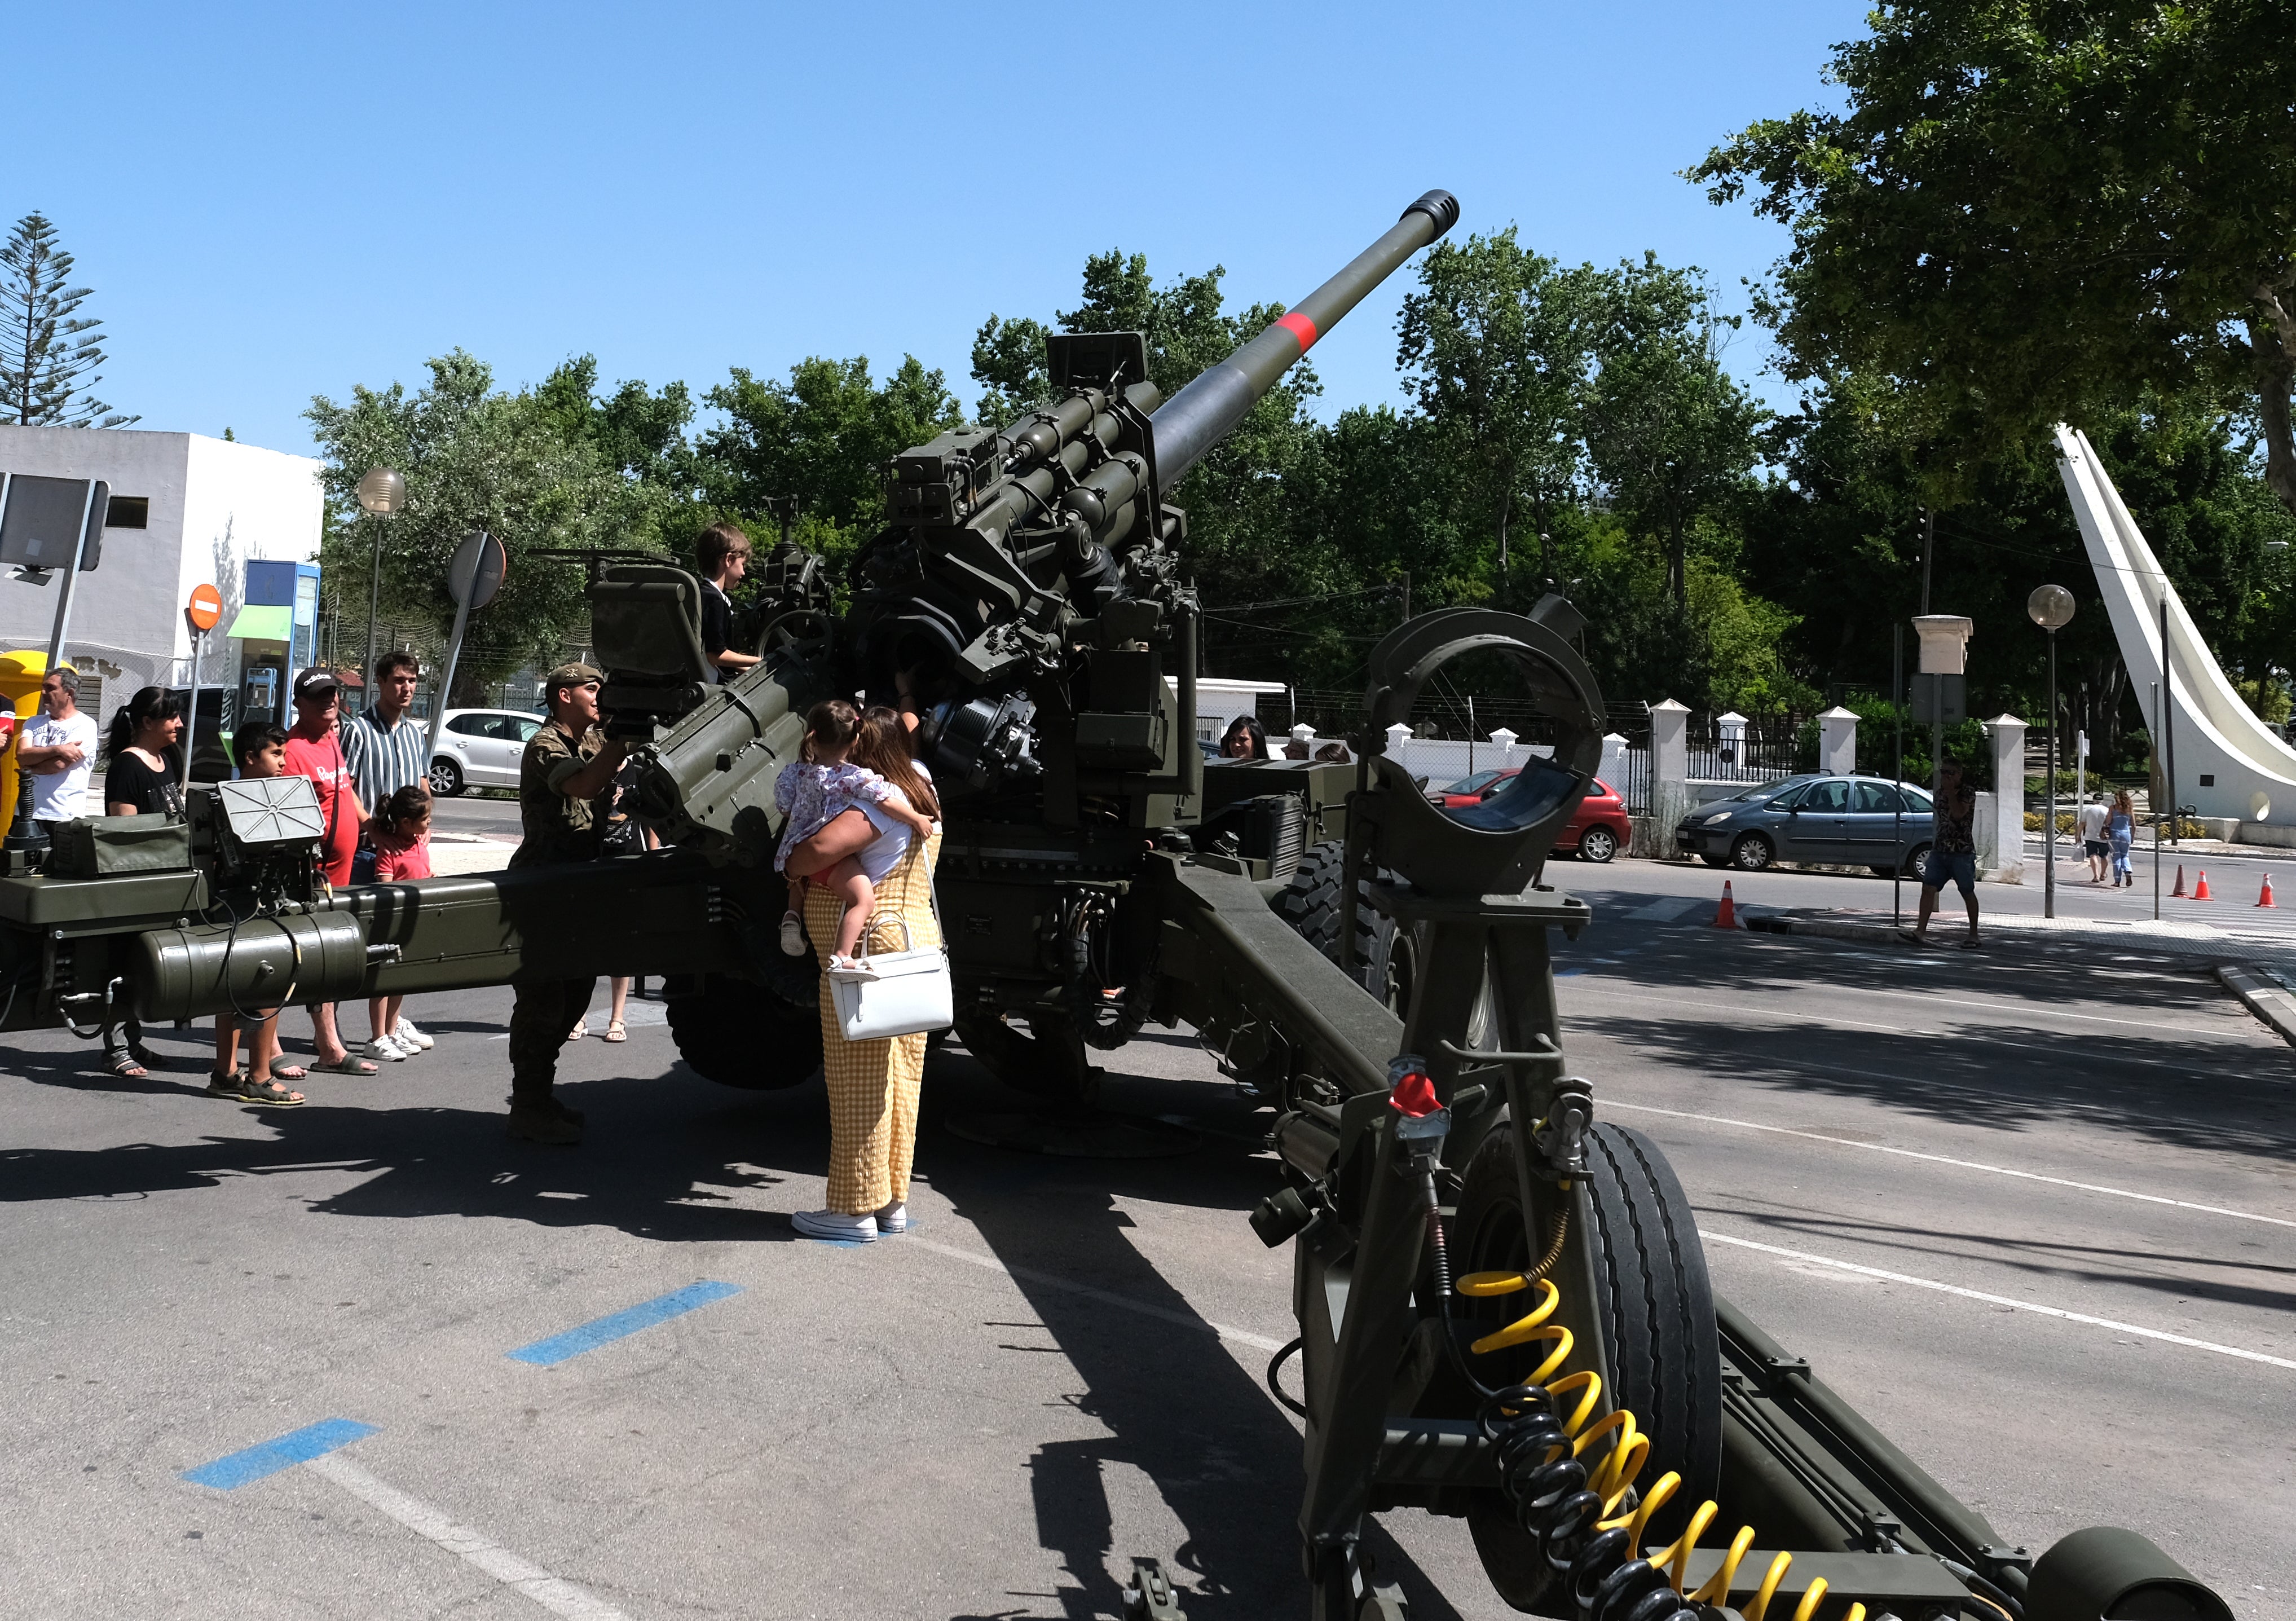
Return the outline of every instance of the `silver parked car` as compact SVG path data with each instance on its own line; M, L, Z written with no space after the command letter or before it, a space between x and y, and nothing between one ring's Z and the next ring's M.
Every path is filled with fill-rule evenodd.
M436 795L458 796L468 786L517 787L524 747L547 718L532 713L490 709L451 709L447 712L430 773L430 785Z
M1933 810L1929 791L1916 785L1872 777L1806 774L1751 787L1728 799L1706 803L1684 818L1676 830L1676 847L1717 867L1729 865L1754 872L1781 862L1839 866L1866 866L1881 876L1915 872L1931 844Z

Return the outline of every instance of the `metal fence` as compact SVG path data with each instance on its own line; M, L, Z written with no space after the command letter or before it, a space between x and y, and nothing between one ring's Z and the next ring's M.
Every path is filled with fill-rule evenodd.
M1767 716L1747 718L1743 724L1723 725L1718 717L1693 715L1686 731L1688 778L1701 781L1762 782L1815 766L1814 752L1805 760L1802 734L1805 718L1789 711Z

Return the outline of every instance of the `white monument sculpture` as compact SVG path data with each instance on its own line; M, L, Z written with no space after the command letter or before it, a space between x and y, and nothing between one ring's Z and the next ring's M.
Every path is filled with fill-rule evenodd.
M2135 697L2144 709L2147 729L2154 729L2153 684L2162 681L2162 602L2167 604L2169 721L2174 746L2177 798L2202 816L2234 818L2251 823L2296 823L2296 749L2258 717L2236 693L2193 622L2083 433L2059 425L2060 469L2115 633Z

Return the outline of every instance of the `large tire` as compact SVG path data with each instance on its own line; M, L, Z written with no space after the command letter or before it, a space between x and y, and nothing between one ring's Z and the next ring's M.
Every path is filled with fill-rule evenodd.
M968 1051L1001 1082L1017 1091L1060 1107L1082 1109L1096 1106L1103 1070L1090 1062L1086 1046L1073 1022L1063 1014L1008 1015L961 1007L955 1015L955 1034Z
M429 785L434 794L443 797L457 797L464 791L466 783L463 774L458 763L449 757L441 756L434 758L428 775Z
M1690 1208L1678 1183L1656 1146L1631 1129L1603 1124L1592 1129L1587 1150L1594 1232L1594 1252L1597 1319L1603 1326L1616 1377L1605 1382L1616 1404L1632 1410L1653 1449L1641 1478L1652 1482L1671 1469L1683 1474L1684 1486L1652 1522L1652 1542L1676 1535L1696 1504L1716 1494L1719 1480L1722 1419L1720 1356L1710 1289ZM1466 1170L1455 1224L1454 1253L1458 1271L1522 1271L1533 1262L1515 1171L1515 1128L1510 1122L1488 1135ZM1544 1598L1552 1573L1501 1492L1475 1493L1467 1516L1479 1556L1498 1595L1517 1610L1552 1614L1565 1597ZM1477 1361L1479 1377L1493 1385L1527 1374L1543 1353L1536 1346ZM1520 1297L1499 1297L1480 1305L1480 1314L1496 1326L1520 1312ZM1542 1239L1553 1232L1554 1210L1537 1211Z
M1607 826L1596 825L1587 828L1582 834L1577 852L1580 859L1598 864L1604 864L1612 861L1619 851L1620 842L1615 833Z
M1671 1538L1681 1529L1693 1508L1718 1492L1723 1430L1720 1353L1710 1281L1693 1212L1681 1186L1659 1147L1633 1129L1605 1122L1591 1128L1587 1149L1594 1217L1598 1307L1617 1377L1612 1388L1617 1404L1631 1410L1653 1445L1642 1478L1652 1482L1672 1470L1685 1481L1671 1503L1652 1520L1652 1541Z
M1340 840L1326 840L1308 848L1284 889L1271 901L1271 906L1292 929L1331 960L1337 963L1345 849ZM1372 994L1400 1016L1408 1001L1417 955L1409 938L1399 935L1393 920L1375 911L1364 897L1356 907L1354 977Z
M818 1008L796 1006L750 982L709 975L671 978L662 987L668 1026L681 1058L696 1073L713 1082L743 1090L778 1090L803 1084L822 1067L823 1044Z
M1764 871L1774 864L1776 857L1775 847L1767 837L1760 833L1748 833L1739 838L1731 849L1731 862L1737 869L1751 872Z

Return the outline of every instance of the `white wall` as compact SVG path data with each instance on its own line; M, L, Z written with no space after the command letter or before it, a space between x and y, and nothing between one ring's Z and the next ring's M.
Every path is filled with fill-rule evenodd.
M324 513L318 461L192 434L0 425L0 468L10 472L107 480L114 496L143 496L151 503L146 529L106 529L100 567L77 582L70 645L105 654L139 654L153 664L189 656L191 639L180 611L194 584L214 582L234 609L240 591L239 567L250 558L305 561L317 556ZM52 630L60 580L41 587L0 579L0 648L45 650Z

